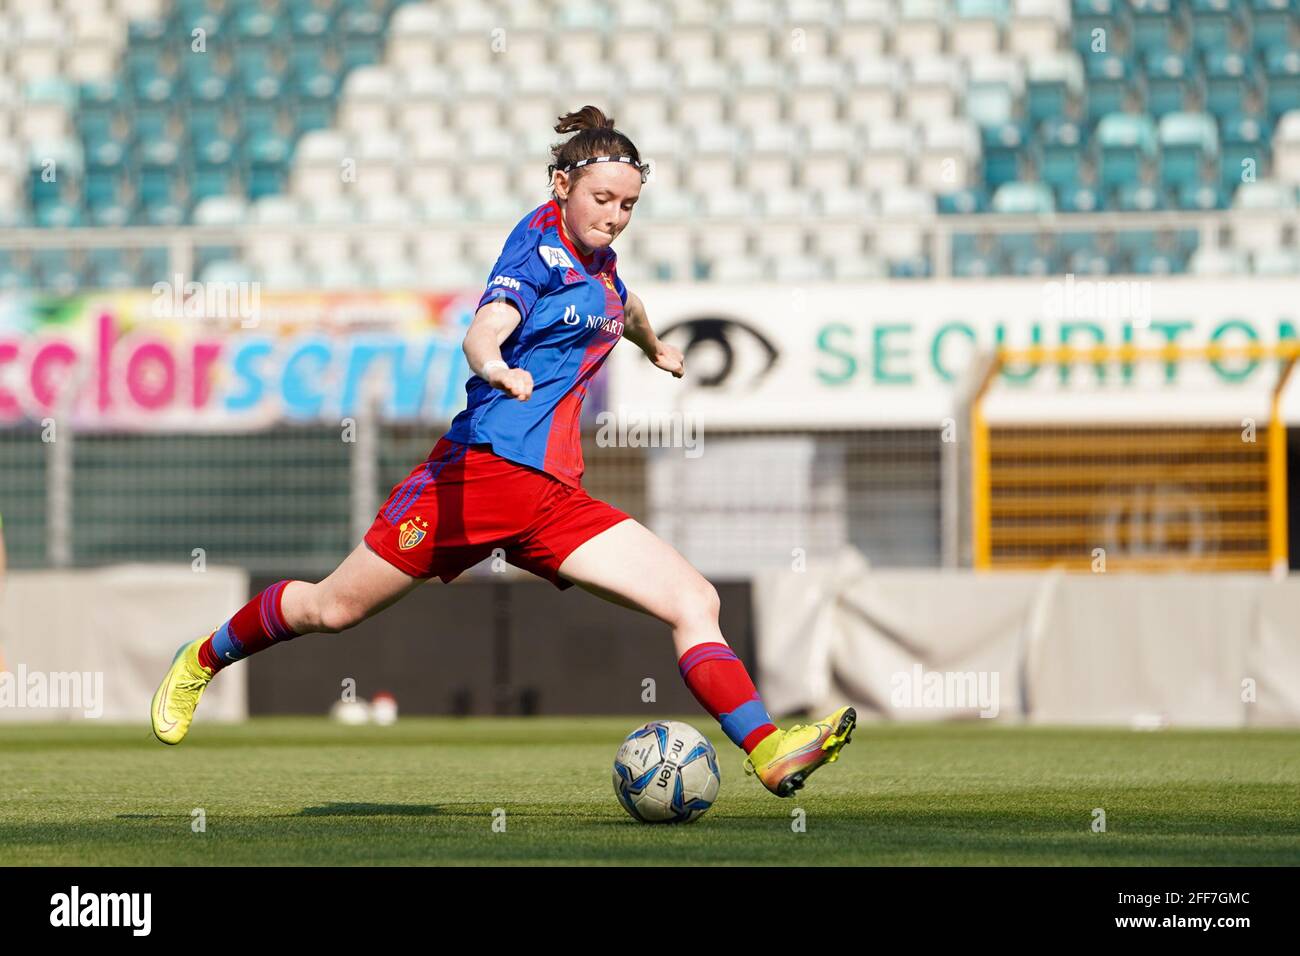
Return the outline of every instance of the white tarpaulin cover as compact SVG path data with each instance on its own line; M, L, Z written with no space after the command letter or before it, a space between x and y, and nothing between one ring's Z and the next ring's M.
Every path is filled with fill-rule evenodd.
M198 573L188 565L131 564L76 571L20 571L9 574L0 608L0 720L97 720L146 724L151 698L179 646L212 630L248 600L248 574L240 569L210 567ZM233 667L210 685L201 702L204 721L236 721L247 717L246 668Z
M1050 724L1230 726L1300 724L1300 576L1279 580L1254 575L1001 573L924 570L872 571L859 553L849 550L827 563L810 562L804 571L767 571L756 576L754 587L760 691L774 716L806 710L818 715L852 702L862 717L909 720L987 717Z

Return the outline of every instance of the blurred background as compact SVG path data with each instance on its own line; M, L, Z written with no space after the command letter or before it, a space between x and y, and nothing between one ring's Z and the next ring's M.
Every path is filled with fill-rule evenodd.
M867 712L894 718L972 716L970 704L900 705L890 679L918 664L947 673L1000 674L1003 717L1062 721L1228 723L1300 721L1300 636L1294 623L1299 397L1291 372L1300 308L1300 3L1290 0L853 0L410 2L395 0L8 0L0 8L0 506L9 570L0 644L9 665L93 640L128 642L110 668L131 666L147 689L177 642L213 628L254 591L286 576L319 580L353 547L391 487L425 456L463 401L462 335L508 230L549 195L546 172L556 116L592 102L614 118L653 166L631 224L617 243L620 276L642 297L661 336L687 350L689 379L665 382L629 345L617 350L585 405L587 489L654 528L722 587L728 638L753 665L772 708L789 714L848 696ZM394 691L406 710L441 713L638 711L641 677L661 673L662 706L690 711L659 626L573 592L563 597L491 560L451 587L427 587L317 655L264 654L222 714L320 712L336 697L340 673Z

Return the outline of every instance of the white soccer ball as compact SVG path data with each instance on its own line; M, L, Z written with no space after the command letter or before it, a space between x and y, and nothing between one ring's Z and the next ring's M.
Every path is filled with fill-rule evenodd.
M370 718L369 705L361 700L336 700L330 708L330 717L335 721L345 725L354 726L366 724Z
M613 768L613 784L620 803L632 817L642 822L684 823L693 821L706 811L716 799L720 785L720 776L716 754L712 745L699 731L685 723L677 721L653 721L627 735L615 758Z

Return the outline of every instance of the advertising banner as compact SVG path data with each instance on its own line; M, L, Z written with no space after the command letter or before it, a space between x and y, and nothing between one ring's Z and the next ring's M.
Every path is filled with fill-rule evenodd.
M617 349L612 357L610 405L632 415L691 415L712 428L830 428L888 426L935 426L953 413L956 388L977 350L1042 346L1234 346L1294 339L1300 326L1300 287L1294 279L1101 278L1068 276L1037 279L910 281L793 286L647 285L636 288L659 335L686 352L687 377L678 383L655 369L633 349ZM1084 364L1068 369L1044 363L1007 366L995 386L1025 407L1062 386L1095 395L1160 392L1179 401L1194 392L1207 408L1246 391L1267 393L1276 378L1275 362L1234 358L1213 362L1158 362L1129 376Z
M284 421L325 422L359 414L368 400L388 420L448 420L465 405L464 384L469 372L460 346L478 296L461 294L372 293L275 295L231 287L216 296L211 282L180 295L165 283L151 290L58 297L15 295L0 296L0 424L66 414L77 428L121 428L154 430L254 428Z

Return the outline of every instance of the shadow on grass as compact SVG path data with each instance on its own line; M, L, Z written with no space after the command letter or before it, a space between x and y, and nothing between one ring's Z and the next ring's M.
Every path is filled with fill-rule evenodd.
M433 805L358 803L328 803L321 806L310 806L287 816L306 817L336 817L425 816L444 814L442 807Z

